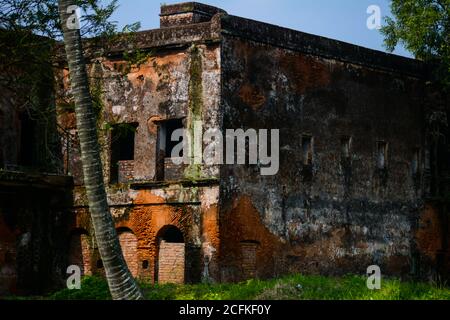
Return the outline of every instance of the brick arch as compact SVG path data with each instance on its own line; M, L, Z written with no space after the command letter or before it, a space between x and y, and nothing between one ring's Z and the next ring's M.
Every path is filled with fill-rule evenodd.
M156 238L158 242L162 240L165 240L166 242L175 243L184 243L185 241L185 237L181 229L174 225L164 225L158 232Z
M76 265L80 267L82 275L92 275L92 261L90 243L89 245L90 240L89 233L84 228L78 228L71 231L69 241L69 250L68 265Z
M168 283L183 284L185 281L185 238L182 232L178 227L171 225L166 225L159 230L156 237L157 241L157 260L155 273L157 276L158 283Z
M136 236L132 230L128 228L124 227L117 228L117 232L124 257L130 271L134 277L137 277L139 268L138 265L138 241Z

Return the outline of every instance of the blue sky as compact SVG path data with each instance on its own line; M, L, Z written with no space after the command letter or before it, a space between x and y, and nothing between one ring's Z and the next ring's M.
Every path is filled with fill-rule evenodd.
M199 2L219 7L225 10L230 14L283 26L305 32L340 40L377 50L385 51L383 44L383 38L378 30L369 30L365 24L369 16L366 11L370 5L378 5L381 9L382 16L390 16L389 0L200 0ZM138 21L142 23L142 30L158 28L159 24L160 1L150 0L119 0L119 8L112 18L122 26ZM400 46L394 53L399 55L411 57L410 53ZM164 1L168 4L183 2L184 1Z

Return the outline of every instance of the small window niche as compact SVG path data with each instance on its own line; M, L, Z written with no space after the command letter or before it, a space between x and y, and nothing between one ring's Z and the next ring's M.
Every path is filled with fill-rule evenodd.
M420 174L421 168L421 149L419 148L414 148L413 151L411 163L411 171L413 178L417 178Z
M27 112L23 112L20 116L20 149L18 161L18 165L22 167L26 167L30 168L36 165L35 153L36 137L36 133L37 123L35 119Z
M97 269L103 269L104 267L103 262L100 258L98 261L97 259L96 265Z
M312 182L313 176L313 137L308 135L303 135L302 138L302 167L301 174L303 182L309 183Z
M341 158L346 161L347 161L351 159L352 147L352 137L348 136L342 136L340 141L341 147Z
M302 138L302 157L303 165L306 166L312 166L313 162L313 137L308 135L303 135Z
M112 183L124 183L133 179L134 171L135 149L135 137L138 126L138 123L121 123L113 126L111 133L111 168L110 172L111 176L110 181Z
M378 141L377 144L377 169L382 170L386 170L388 166L388 143L385 141Z

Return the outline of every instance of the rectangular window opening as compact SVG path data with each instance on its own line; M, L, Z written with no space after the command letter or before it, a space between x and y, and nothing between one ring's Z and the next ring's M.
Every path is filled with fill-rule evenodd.
M172 141L172 136L175 131L184 128L183 121L182 119L171 119L173 120L168 120L160 122L159 137L159 146L165 158L172 158L174 149L182 140L176 141ZM176 155L176 157L183 157L183 150L181 150L180 154Z
M111 133L111 183L117 183L119 179L119 162L132 161L135 159L135 137L136 131L138 127L138 123L124 123L120 124L117 124L113 126Z
M24 167L33 167L36 163L35 164L34 154L33 149L34 151L36 128L36 120L32 119L32 118L26 111L20 115L20 124L21 128L20 141L20 152L18 161L18 165Z
M421 167L420 161L420 157L421 149L419 148L415 148L413 151L413 155L411 163L411 167L412 173L413 176L417 176L420 172L420 165Z
M345 136L341 137L341 152L342 158L347 159L348 159L351 157L352 139L352 138L348 136Z
M388 154L388 143L384 141L378 141L377 144L377 168L380 169L385 169L387 168Z
M302 138L302 141L303 165L307 166L311 166L313 163L313 140L312 136L308 136L304 135Z

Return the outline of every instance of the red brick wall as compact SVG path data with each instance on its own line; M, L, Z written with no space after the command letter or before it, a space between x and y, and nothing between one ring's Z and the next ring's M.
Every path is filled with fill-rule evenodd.
M182 180L184 176L184 172L186 168L186 165L182 164L180 165L174 164L172 158L165 158L164 161L164 180L169 181L173 181Z
M129 269L133 276L137 278L138 272L138 266L137 243L137 239L135 235L130 232L127 231L119 233L119 240L122 248L123 254Z
M158 263L159 267L158 274L158 283L168 283L183 284L185 280L185 243L169 243L161 240L159 251L159 259Z
M256 277L256 265L257 251L258 245L255 243L248 243L243 242L241 245L242 263L242 267L243 275L244 279L251 279Z
M69 261L69 265L76 265L80 267L82 275L92 275L90 247L89 244L89 237L84 234L75 234L71 236L70 246Z
M2 214L0 211L0 295L7 294L15 291L16 282L17 278L16 261L16 237L13 232L6 223L2 220Z

